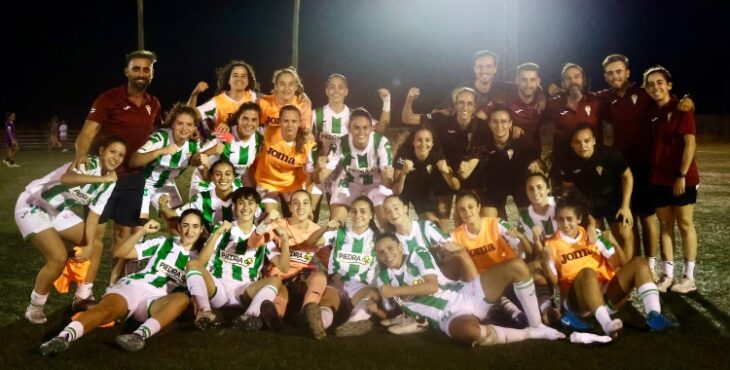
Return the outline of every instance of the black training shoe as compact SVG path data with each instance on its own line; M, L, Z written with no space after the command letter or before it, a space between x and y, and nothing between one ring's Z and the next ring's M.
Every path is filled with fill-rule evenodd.
M233 323L234 327L241 329L245 331L259 331L263 326L263 321L260 317L251 315L243 314L233 319Z
M284 327L284 323L282 319L279 315L273 302L269 300L265 300L261 305L260 312L260 316L263 321L270 330L275 331L281 331Z
M62 337L55 337L50 340L42 344L39 348L39 350L43 356L55 355L62 352L66 351L70 346L70 342Z

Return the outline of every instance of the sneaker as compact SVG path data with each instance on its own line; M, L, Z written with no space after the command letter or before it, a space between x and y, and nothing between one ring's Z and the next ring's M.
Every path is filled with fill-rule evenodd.
M424 319L418 320L411 316L406 316L406 320L399 324L388 327L388 331L394 334L400 335L413 334L424 332L428 329L428 322Z
M401 325L405 323L408 319L407 315L403 313L400 314L392 318L386 319L381 320L380 324L383 326L388 327L396 325Z
M663 275L657 284L657 288L659 292L664 293L666 293L668 289L672 286L673 281L672 277L667 276Z
M678 327L678 323L674 321L668 317L656 311L652 311L647 315L646 322L648 327L651 332L656 332Z
M696 283L694 278L689 278L683 277L680 281L672 286L670 290L676 293L685 294L697 291Z
M194 324L200 330L209 330L217 328L220 326L220 322L215 314L211 311L200 311L196 316Z
M593 329L593 326L589 324L584 321L571 311L565 310L562 315L560 319L560 323L565 327L577 331L587 331Z
M243 314L233 319L233 323L234 327L239 328L245 331L259 331L263 326L263 321L260 317L251 315Z
M17 168L22 167L18 164L16 163L12 163L8 166L12 168Z
M138 334L133 333L131 334L118 335L115 339L116 342L120 347L129 352L135 352L140 350L145 347L146 341Z
M349 321L340 326L335 329L335 333L337 337L357 336L365 334L372 330L373 325L371 320L367 319L368 320Z
M534 339L543 339L552 340L563 339L566 337L562 332L542 324L536 327L529 327L525 329L528 333L529 338Z
M54 355L66 351L70 346L70 342L62 337L55 337L50 340L42 344L39 348L39 350L43 356Z
M613 319L607 326L602 328L604 332L605 333L612 338L616 338L618 336L618 332L623 328L623 322L619 319Z
M260 316L263 321L270 330L275 331L281 331L284 327L284 323L282 319L279 315L273 302L269 300L265 300L261 305L260 310Z
M319 305L314 302L310 302L304 306L303 311L307 322L311 332L315 339L321 339L325 337L326 333L322 319L321 315L321 311Z
M545 325L552 326L557 326L561 319L561 315L559 310L556 308L551 306L546 308L545 308L541 314L542 321Z
M74 296L71 308L72 312L74 313L82 311L86 311L96 305L95 297L92 295L87 298L81 298Z
M47 322L47 318L44 312L42 307L38 307L29 305L24 314L25 318L32 323L37 324L43 324Z

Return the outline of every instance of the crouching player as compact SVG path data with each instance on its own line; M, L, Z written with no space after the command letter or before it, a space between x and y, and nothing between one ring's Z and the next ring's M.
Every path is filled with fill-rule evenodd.
M283 237L285 233L281 226L274 229L280 238L279 253L272 242L253 247L248 247L248 240L256 229L254 220L261 198L254 188L244 187L233 192L233 200L236 219L235 225L225 221L215 230L197 258L189 262L186 276L188 288L197 306L195 325L200 329L208 329L218 326L219 321L211 309L227 306L248 306L245 312L235 320L235 324L247 330L259 330L266 318L277 315L273 302L281 286L281 279L274 277L261 278L264 263L267 258L278 268L287 271L289 266L288 238ZM268 217L258 226L264 230L272 223Z
M646 323L651 331L661 331L678 325L661 313L659 294L646 260L638 256L628 261L620 247L611 245L604 237L600 236L595 244L588 242L585 229L578 224L583 220L586 209L578 194L568 194L558 201L555 212L559 230L547 241L542 258L544 269L549 280L560 287L563 308L585 317L592 314L599 323L606 334L615 337L624 325L620 319L612 319L610 315L623 305L635 287L647 313Z
M160 237L140 242L144 235L160 231L160 224L152 219L115 249L113 257L127 259L137 259L150 258L147 266L141 271L122 278L114 285L109 287L99 303L81 314L64 328L58 335L40 346L40 352L45 356L59 353L68 349L71 343L100 325L119 319L127 319L131 317L143 324L132 333L116 336L116 342L126 351L137 351L143 348L149 338L178 317L187 307L190 301L186 293L174 291L184 286L185 268L192 254L196 253L200 246L199 238L203 229L201 214L195 210L189 210L183 213L178 229L180 237Z
M422 247L417 247L410 253L406 252L394 234L387 232L377 238L375 245L377 258L381 265L375 281L383 298L394 298L404 312L412 316L419 315L426 318L431 326L444 332L449 336L461 342L474 345L489 345L521 341L528 339L547 339L552 340L564 338L563 334L540 323L540 317L533 286L523 305L533 309L527 309L530 323L535 325L524 329L513 329L490 325L482 325L480 321L486 317L492 305L502 294L508 284L513 283L517 286L525 282L532 286L529 269L523 263L521 268L513 268L517 265L508 261L484 272L480 275L465 249L454 251L454 257L461 261L464 281L452 281L442 275L429 251Z

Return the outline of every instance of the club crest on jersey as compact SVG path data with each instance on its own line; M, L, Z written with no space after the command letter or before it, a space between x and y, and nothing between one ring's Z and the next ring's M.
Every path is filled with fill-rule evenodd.
M145 105L145 109L147 110L149 116L150 114L151 116L151 106L149 105Z
M159 270L163 272L166 275L174 280L179 283L183 281L183 277L184 275L182 271L176 267L168 264L164 261L160 261L158 265Z
M602 176L603 171L603 167L599 165L600 166L596 166L596 171L600 177L601 174Z
M429 163L426 167L427 172L430 174L431 174L432 170L432 165L430 164Z
M591 114L592 108L590 106L586 106L585 108L584 106L584 109L587 115L590 116Z
M521 108L517 109L513 112L516 114L522 113L524 110Z
M507 152L508 158L511 160L513 156L514 152L514 150L512 149L508 149Z
M636 105L638 100L638 95L634 94L633 94L631 95L631 99L634 105Z

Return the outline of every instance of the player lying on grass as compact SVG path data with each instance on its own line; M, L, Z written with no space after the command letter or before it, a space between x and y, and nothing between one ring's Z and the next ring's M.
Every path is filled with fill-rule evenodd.
M370 286L374 278L376 262L374 248L374 240L379 230L374 221L375 208L371 200L365 196L359 196L353 200L350 209L351 227L343 226L339 221L331 220L326 227L322 228L311 235L307 243L318 247L331 246L332 250L328 265L329 283L319 304L312 302L303 307L310 328L315 338L322 339L334 320L329 319L325 321L323 317L333 317L336 324L343 324L335 328L336 336L352 336L364 334L372 329L371 313L367 306L377 305L377 290Z
M621 319L612 319L610 315L622 306L635 288L644 305L644 310L647 315L646 322L651 331L661 331L678 325L662 314L658 291L653 279L646 260L639 256L627 261L620 246L613 245L600 235L595 244L588 241L585 229L579 225L584 218L586 208L580 194L570 193L558 201L555 212L558 226L557 232L547 241L542 257L543 269L551 283L560 287L562 304L565 309L583 317L593 315L607 335L616 336L623 326Z
M223 221L217 228L208 240L196 259L189 260L186 274L187 286L197 307L195 325L200 329L208 329L218 326L220 322L211 309L226 307L246 307L245 312L233 322L248 330L259 330L266 319L277 315L276 310L272 302L281 287L281 280L276 277L262 278L262 270L266 259L282 270L288 270L289 264L288 238L284 238L286 232L280 226L274 230L280 238L278 248L273 242L263 243L255 247L248 246L248 240L257 228L253 223L261 198L254 188L244 187L234 191L232 198L236 222ZM272 223L268 217L258 227L263 233Z
M120 319L125 320L130 318L143 323L133 333L116 336L116 342L126 351L137 351L143 348L150 337L175 320L187 307L190 301L187 295L178 289L185 287L185 268L190 258L196 254L203 241L199 239L203 229L201 213L196 210L188 210L183 213L179 227L179 237L159 237L141 242L143 236L160 231L160 224L152 219L126 240L113 252L115 257L135 260L150 258L146 267L140 271L122 278L114 285L109 287L99 303L81 314L64 328L58 335L40 346L40 352L45 356L59 353L68 349L72 342L101 325Z
M20 195L15 206L15 221L24 239L30 239L33 244L45 256L45 264L38 273L31 296L31 301L25 312L26 319L35 324L41 324L47 321L43 308L48 298L53 281L61 274L68 258L68 254L64 240L82 247L76 253L77 259L90 259L91 263L84 283L79 286L75 295L74 301L91 298L93 282L98 271L102 249L92 247L99 218L114 187L117 179L115 171L123 162L127 147L120 137L110 137L103 142L99 149L99 156L89 155L88 165L79 170L67 163L40 179L31 182ZM72 211L73 205L88 205L88 213L84 221Z
M385 299L394 298L403 311L413 316L418 315L426 318L431 326L442 331L457 341L473 345L489 345L521 341L528 339L547 339L552 340L564 338L563 334L542 324L540 318L529 269L517 259L505 262L479 274L467 252L463 249L454 252L453 258L457 258L462 265L464 281L452 281L443 276L429 251L420 246L411 251L406 250L394 234L387 232L377 238L375 248L380 266L376 279L381 295ZM480 320L485 319L492 305L503 293L511 282L515 287L518 297L524 297L523 302L532 326L525 329L514 329L481 324Z

